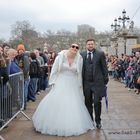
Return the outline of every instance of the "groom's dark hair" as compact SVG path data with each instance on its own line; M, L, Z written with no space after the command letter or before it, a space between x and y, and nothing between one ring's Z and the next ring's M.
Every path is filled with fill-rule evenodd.
M89 39L88 40L87 38L86 43L89 41L93 41L95 44L95 40L91 38Z

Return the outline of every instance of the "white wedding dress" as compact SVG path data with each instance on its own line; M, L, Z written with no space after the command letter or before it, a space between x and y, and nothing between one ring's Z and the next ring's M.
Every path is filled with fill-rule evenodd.
M70 67L66 57L65 55L65 58L63 62L61 70L57 78L54 86L51 90L43 99L40 103L33 116L32 121L33 119L33 124L37 132L38 131L42 133L42 134L46 134L62 136L66 136L79 135L84 133L90 130L94 129L93 123L88 112L86 107L84 103L84 98L82 90L78 85L78 81L77 74L76 65L75 61ZM54 62L57 63L59 62Z

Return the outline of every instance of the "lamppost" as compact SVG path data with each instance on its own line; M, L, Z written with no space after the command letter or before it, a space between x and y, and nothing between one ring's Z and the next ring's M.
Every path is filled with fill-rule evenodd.
M115 45L114 45L116 53L117 56L118 52L118 48L117 37L117 33L120 27L120 23L119 25L118 22L116 18L114 20L114 25L112 22L111 27L112 28L115 34L114 35L112 38L112 42L113 41Z
M116 34L118 30L119 30L120 26L121 25L117 24L117 19L115 17L114 21L114 25L112 22L111 27Z
M126 16L126 12L124 9L122 12L122 18L120 15L118 19L120 23L121 21L122 23L122 35L124 39L124 54L126 54L126 44L127 36L127 32L125 23L128 22L129 22L130 19L129 16Z
M121 22L122 22L123 26L122 26L125 30L126 26L125 24L127 20L128 23L130 19L129 16L126 16L126 13L125 8L122 12L122 18L120 15L118 19L120 23Z

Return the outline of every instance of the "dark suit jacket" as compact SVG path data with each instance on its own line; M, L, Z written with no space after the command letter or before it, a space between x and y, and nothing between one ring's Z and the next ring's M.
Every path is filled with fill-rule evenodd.
M93 82L91 89L95 95L99 96L100 97L104 97L105 95L106 84L107 84L109 79L108 76L108 71L107 67L106 60L104 52L100 51L95 49L93 52L93 80L92 84ZM82 72L83 78L83 88L85 88L87 83L84 79L85 65L86 62L85 62L87 58L87 51L83 52L81 54L83 58L83 68Z

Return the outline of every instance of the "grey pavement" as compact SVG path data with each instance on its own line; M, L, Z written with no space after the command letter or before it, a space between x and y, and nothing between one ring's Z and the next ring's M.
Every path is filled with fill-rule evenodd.
M102 103L102 129L100 130L95 129L84 134L79 136L69 137L62 137L46 135L42 135L42 134L35 132L35 131L32 125L32 121L27 120L22 114L19 114L17 118L15 119L10 123L8 128L3 129L0 133L1 136L6 140L140 140L140 95L136 95L133 91L129 91L125 88L123 84L118 82L111 79L108 85L109 110L108 113L106 112L105 101L103 98ZM41 99L47 94L43 92L42 91L41 95L37 95L37 101L35 102L29 102L28 105L27 109L25 112L31 119L32 115Z

